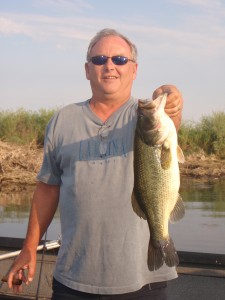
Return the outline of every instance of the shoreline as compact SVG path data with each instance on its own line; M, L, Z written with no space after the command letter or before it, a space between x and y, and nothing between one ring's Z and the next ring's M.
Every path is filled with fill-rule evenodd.
M36 176L42 162L43 152L43 148L38 148L32 144L23 146L13 145L0 141L0 193L19 192L28 190L36 185ZM190 177L193 179L204 181L212 181L225 179L225 160L220 160L213 156L207 156L202 152L197 153L186 156L186 160L184 164L179 164L181 177Z

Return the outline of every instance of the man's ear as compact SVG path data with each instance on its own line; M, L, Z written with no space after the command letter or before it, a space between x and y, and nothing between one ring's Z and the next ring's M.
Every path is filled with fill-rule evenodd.
M133 75L133 80L135 80L137 75L138 64L136 63L134 64Z
M89 65L87 61L85 64L85 68L86 76L87 80L90 80L90 78Z

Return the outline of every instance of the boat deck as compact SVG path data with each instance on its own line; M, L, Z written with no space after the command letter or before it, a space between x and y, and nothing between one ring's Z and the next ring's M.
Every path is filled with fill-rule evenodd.
M188 252L178 252L180 259L180 264L177 269L179 277L168 282L168 300L194 300L199 299L206 300L210 300L214 299L219 300L225 299L225 255L207 254ZM51 290L52 274L56 259L57 250L52 250L44 255L44 263L43 265L38 298L37 297L38 279L39 275L42 256L41 252L37 256L37 269L34 281L28 286L24 286L22 294L15 295L12 291L10 291L5 283L4 283L0 289L0 300L6 299L18 300L33 299L51 299ZM6 274L14 258L10 258L5 260L0 261L0 277ZM6 252L6 248L0 251L0 255Z
M225 299L225 268L220 268L216 269L209 266L202 266L188 266L184 267L180 266L178 268L178 278L174 280L168 282L168 300L194 300L198 299L207 300L221 300Z

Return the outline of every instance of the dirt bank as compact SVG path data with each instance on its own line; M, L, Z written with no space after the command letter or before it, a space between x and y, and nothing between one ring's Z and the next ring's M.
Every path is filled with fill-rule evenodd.
M186 162L182 165L181 163L180 165L180 169L181 175L186 176L197 178L206 181L210 181L214 180L225 179L225 160L221 160L217 159L214 155L210 156L205 155L202 151L201 153L195 154L190 155L186 157Z
M21 146L9 144L4 142L0 141L0 192L13 192L25 190L29 187L36 184L36 175L40 167L42 160L43 153L43 149L39 149L35 146L31 144L32 145Z
M8 144L0 141L0 192L15 192L25 190L36 184L36 175L41 165L43 154L43 150L31 144L32 145L21 146ZM186 157L186 162L180 166L181 175L194 177L203 180L217 180L225 177L225 160L222 161L217 159L213 156L208 157L202 153L191 155Z

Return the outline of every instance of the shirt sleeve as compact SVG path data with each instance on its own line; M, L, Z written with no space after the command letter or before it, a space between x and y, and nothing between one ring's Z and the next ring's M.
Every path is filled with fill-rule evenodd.
M44 143L44 152L43 161L39 172L37 176L37 180L51 185L60 185L61 183L61 173L62 173L58 162L57 161L57 144L54 139L54 131L57 120L57 116L54 116L50 121L47 126L46 129Z

